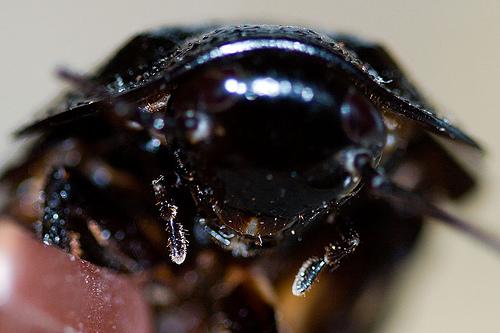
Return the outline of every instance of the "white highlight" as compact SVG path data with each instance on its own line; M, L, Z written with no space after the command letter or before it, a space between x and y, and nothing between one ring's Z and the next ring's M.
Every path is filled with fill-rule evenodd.
M0 306L2 306L8 302L13 288L13 275L12 264L10 261L8 256L4 253L0 251Z
M245 94L247 91L247 86L244 82L240 82L235 79L229 79L225 81L224 86L227 91L231 93L235 93L241 95Z
M288 80L278 80L271 77L263 77L261 78L256 78L247 82L239 81L234 78L227 79L224 83L224 89L229 93L241 95L247 94L247 99L253 99L257 96L272 97L291 95L294 95L309 103L314 97L314 91L311 87L305 86L300 82L291 82Z
M225 82L224 86L227 91L233 93L234 93L237 91L238 85L238 81L234 79L227 79Z
M265 96L274 97L279 95L280 93L280 83L272 78L268 77L264 78L258 79L256 79L252 82L251 86L252 88L252 92L259 96Z

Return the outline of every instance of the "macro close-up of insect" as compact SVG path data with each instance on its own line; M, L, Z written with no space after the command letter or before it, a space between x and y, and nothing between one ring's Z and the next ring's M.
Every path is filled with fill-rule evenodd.
M458 201L477 185L477 176L464 161L470 155L479 160L484 150L471 135L435 110L413 84L385 46L349 34L324 32L288 25L244 24L240 25L169 26L146 31L133 36L95 70L84 74L61 67L56 74L70 87L33 120L18 129L14 135L25 144L18 159L6 162L0 181L6 194L1 215L18 224L47 248L56 248L58 253L125 280L136 288L152 324L143 332L366 332L376 329L387 308L386 297L398 267L414 250L429 217L448 226L449 232L461 232L490 251L500 251L500 240L440 206L441 200ZM78 316L68 321L69 332L95 332L86 326L72 326ZM26 324L19 331L42 330L37 324Z

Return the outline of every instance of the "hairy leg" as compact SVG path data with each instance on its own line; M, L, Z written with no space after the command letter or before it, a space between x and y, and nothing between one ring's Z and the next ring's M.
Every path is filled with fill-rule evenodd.
M358 233L349 227L349 230L340 235L340 239L332 243L325 247L325 254L321 257L311 257L303 263L296 276L292 288L292 293L297 296L303 295L307 291L309 290L317 278L320 272L327 266L334 270L340 266L342 259L354 251L360 242Z
M92 258L93 260L115 269L127 271L133 271L137 269L136 264L133 259L123 253L116 242L100 226L99 219L95 219L85 206L85 198L81 190L85 179L75 169L63 167L55 167L48 176L44 192L45 196L43 207L43 213L40 225L40 232L43 242L48 245L54 245L73 255L84 258Z
M152 184L156 200L156 205L159 211L160 217L165 224L165 228L168 234L168 244L170 257L173 262L177 264L182 264L186 258L188 242L186 238L186 233L184 227L177 219L178 207L175 203L173 193L175 185L167 181L166 177L163 175L152 181ZM176 184L177 180L172 183Z

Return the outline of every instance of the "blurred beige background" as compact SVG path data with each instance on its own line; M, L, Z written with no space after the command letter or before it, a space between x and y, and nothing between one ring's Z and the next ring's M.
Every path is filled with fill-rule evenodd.
M383 42L394 52L417 83L441 108L457 117L488 149L484 170L483 189L465 205L449 207L453 211L500 235L500 57L500 0L468 1L396 1L318 1L276 0L239 2L233 1L139 1L135 2L117 1L18 1L2 0L0 14L0 126L1 132L0 151L2 163L11 159L17 148L12 142L9 134L54 95L62 86L52 75L55 65L64 64L83 71L89 69L136 31L163 24L208 22L215 20L246 21L260 21L299 24L354 33ZM500 332L500 258L469 239L445 227L432 224L427 229L420 247L404 271L399 287L394 293L396 300L395 309L381 332Z

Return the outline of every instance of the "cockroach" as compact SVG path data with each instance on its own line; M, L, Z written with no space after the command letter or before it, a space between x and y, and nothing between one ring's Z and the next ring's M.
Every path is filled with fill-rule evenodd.
M17 136L34 138L25 156L5 172L2 181L11 194L2 212L34 228L42 241L92 263L140 277L145 296L154 312L158 332L189 332L222 331L255 332L361 332L373 327L385 302L383 297L397 265L408 256L417 241L424 217L432 217L463 231L499 251L499 240L447 213L433 203L438 198L458 199L475 185L475 178L461 162L459 149L481 152L480 144L433 109L383 47L349 35L320 33L300 27L265 25L186 28L163 28L138 34L93 73L84 76L62 68L58 73L73 87L54 102L42 117L19 130ZM315 283L323 269L336 272L321 275L321 283Z

